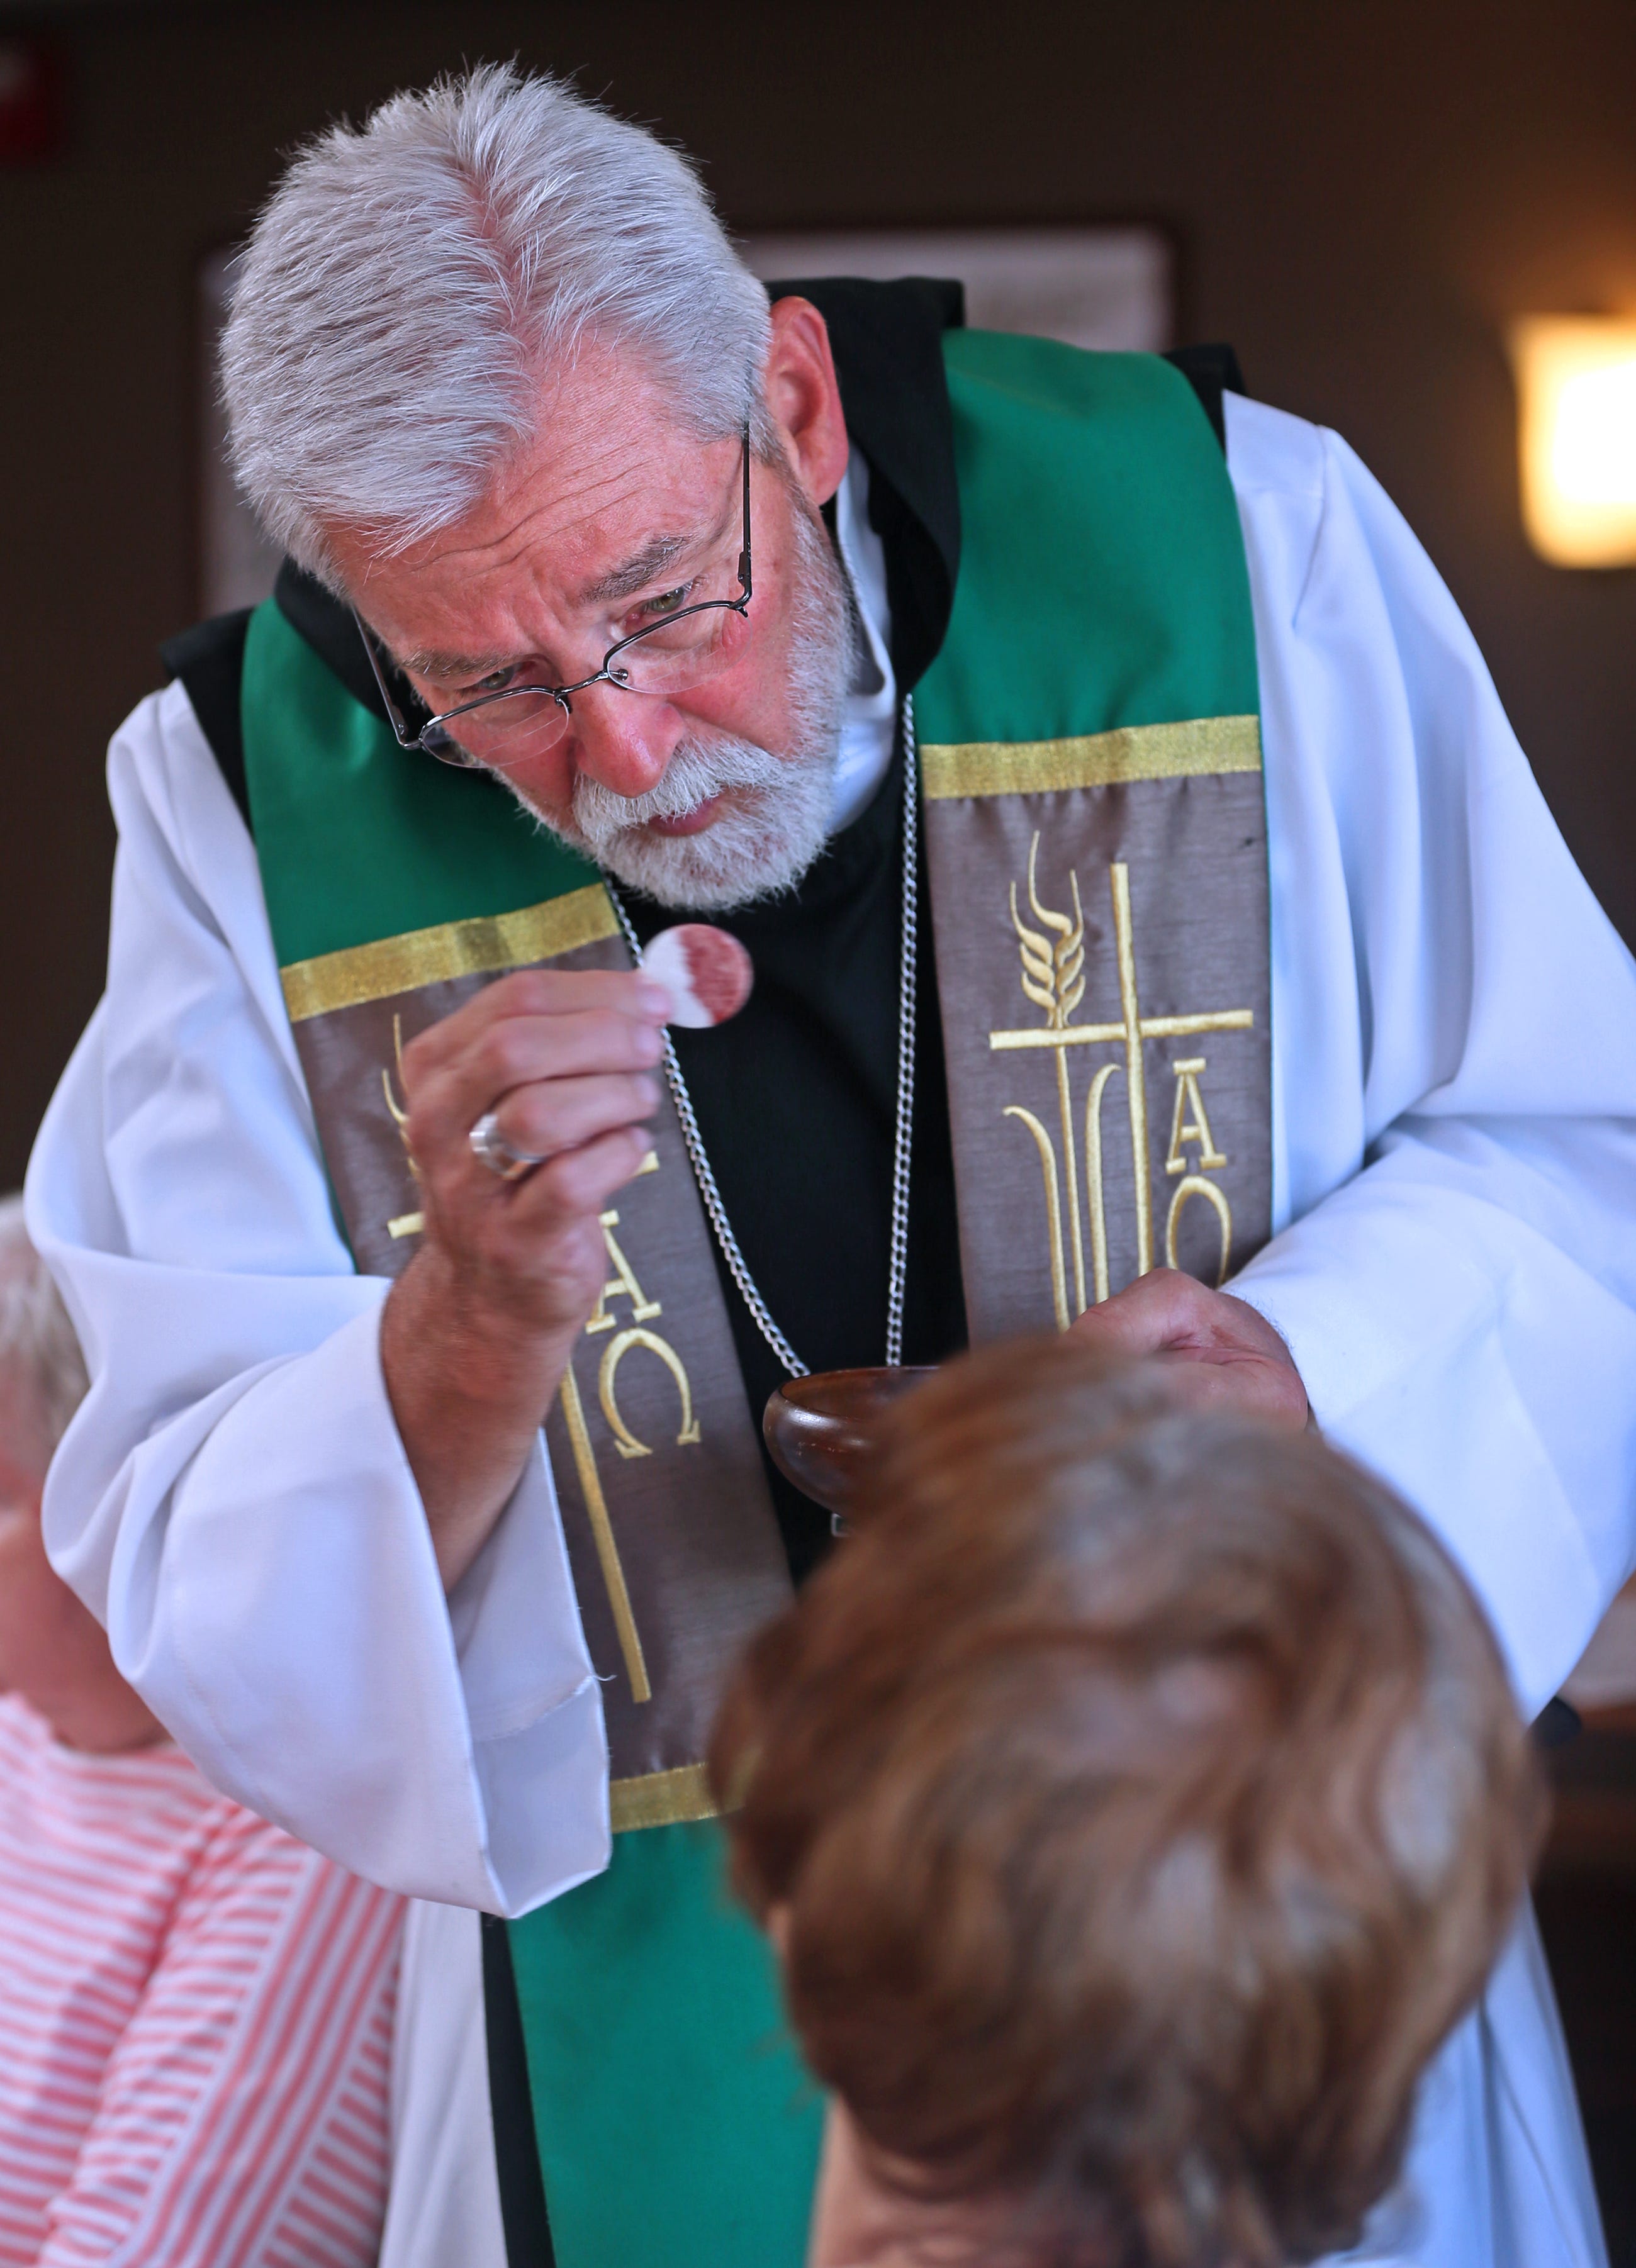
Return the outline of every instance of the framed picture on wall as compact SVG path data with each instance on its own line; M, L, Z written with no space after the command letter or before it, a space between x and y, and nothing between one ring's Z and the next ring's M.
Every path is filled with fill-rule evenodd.
M1045 336L1091 350L1158 352L1174 344L1175 256L1169 235L1155 225L1107 225L1080 227L886 230L749 235L739 246L753 271L766 281L851 275L884 281L910 275L959 279L965 286L967 322L974 328Z

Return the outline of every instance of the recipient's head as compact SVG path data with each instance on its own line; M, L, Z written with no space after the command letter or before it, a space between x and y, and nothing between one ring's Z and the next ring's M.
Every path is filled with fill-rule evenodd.
M1073 2268L1249 2268L1309 2259L1349 2243L1399 2166L1417 2075L1478 1989L1517 1906L1540 1821L1537 1773L1485 1620L1439 1545L1389 1492L1316 1440L1176 1409L1153 1373L1106 1370L1065 1338L1014 1344L958 1363L903 1403L856 1534L751 1653L723 1713L711 1764L729 1803L737 1885L782 1945L790 2011L813 2069L836 2096L813 2257L822 2264L926 2258Z
M0 1197L0 1690L18 1692L67 1745L103 1753L143 1745L162 1737L163 1729L116 1670L101 1626L48 1564L41 1531L41 1497L51 1457L87 1385L78 1342L51 1278L27 1240L19 1197Z
M262 217L240 272L223 362L236 470L270 534L357 609L414 733L454 710L439 745L495 770L538 817L622 877L677 905L725 906L792 881L822 843L852 644L849 601L819 511L841 482L849 451L825 327L814 307L793 298L770 310L681 156L551 81L492 67L387 103L360 129L337 126L297 158ZM586 685L615 644L646 632L609 666L623 678ZM744 558L744 435L748 434L752 563Z

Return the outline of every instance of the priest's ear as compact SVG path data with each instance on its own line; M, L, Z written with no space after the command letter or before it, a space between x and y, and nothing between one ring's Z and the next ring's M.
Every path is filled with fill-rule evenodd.
M765 395L771 416L784 440L787 457L798 484L814 510L828 502L838 488L847 466L849 444L827 327L822 315L812 303L797 296L777 300L771 308L771 338L764 366Z

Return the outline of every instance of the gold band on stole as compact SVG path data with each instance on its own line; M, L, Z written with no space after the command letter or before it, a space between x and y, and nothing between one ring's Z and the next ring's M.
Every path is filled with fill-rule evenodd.
M601 1685L611 1762L610 1809L615 1832L707 1817L713 1808L702 1760L722 1683L744 1642L789 1599L790 1582L700 1204L674 1112L667 1095L653 1124L650 1158L601 1215L608 1276L545 1425L586 1638ZM359 1270L394 1278L415 1251L424 1224L406 1139L399 1064L406 1042L507 969L538 964L564 969L629 968L630 955L600 884L515 913L423 930L286 968L281 976L329 1172Z
M1213 1285L1225 1281L1270 1236L1271 1191L1270 981L1265 819L1257 719L1230 716L1037 743L924 747L925 828L969 1322L974 1343L1029 1328L1059 1327L1155 1265L1178 1266Z

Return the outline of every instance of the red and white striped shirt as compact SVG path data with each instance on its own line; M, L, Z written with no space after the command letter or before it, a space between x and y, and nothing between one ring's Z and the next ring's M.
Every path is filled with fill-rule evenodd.
M16 1695L0 1695L0 2264L13 2268L363 2268L377 2252L386 2198L390 2038L404 1902L354 1878L214 1791L181 1752L168 1745L109 1757L69 1750Z

